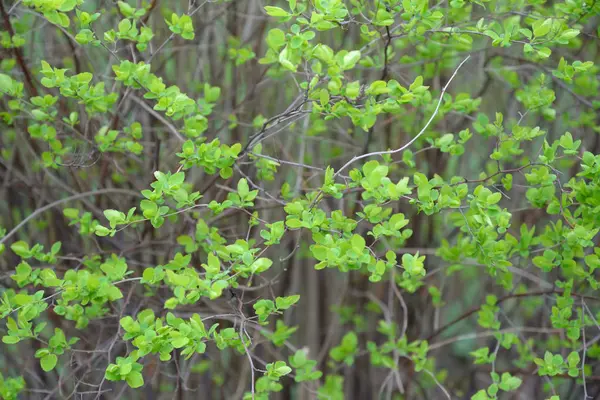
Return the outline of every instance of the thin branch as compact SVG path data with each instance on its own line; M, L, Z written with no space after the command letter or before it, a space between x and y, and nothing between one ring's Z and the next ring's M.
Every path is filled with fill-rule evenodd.
M583 349L583 353L581 361L581 369L583 384L584 396L584 400L591 398L588 394L587 390L585 370L585 362L587 346L586 342L585 331L585 311L584 309L585 303L583 298L581 298L581 321L582 325L581 326L582 333Z
M61 204L71 201L76 200L90 196L96 196L111 193L118 193L139 196L141 195L128 189L108 188L81 193L61 199L55 201L34 211L29 215L9 232L0 240L0 244L2 244L8 240L12 236L22 227L40 214Z
M334 178L356 161L369 157L381 155L395 154L404 150L414 143L427 129L434 119L438 112L442 102L444 94L445 94L450 84L457 74L460 69L469 59L470 55L469 54L458 66L442 90L437 104L435 110L426 124L416 136L403 146L395 150L381 151L367 153L354 157L345 164L334 174Z
M131 100L137 103L149 113L153 116L164 125L168 128L168 130L174 134L181 142L185 142L186 140L173 125L166 120L162 115L154 110L154 109L141 99L134 95L130 96Z

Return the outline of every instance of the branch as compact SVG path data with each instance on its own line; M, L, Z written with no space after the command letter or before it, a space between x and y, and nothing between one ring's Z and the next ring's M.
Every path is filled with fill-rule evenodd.
M29 215L2 238L0 240L0 245L7 241L12 236L22 227L38 215L52 208L64 203L90 196L95 196L110 193L119 193L139 196L139 194L127 189L107 188L98 190L81 193L72 196L57 200L47 205L37 209Z
M187 140L179 132L175 126L170 123L159 113L154 110L154 109L141 99L134 95L129 98L138 104L159 121L182 142L184 142Z
M33 82L33 79L21 52L21 49L17 47L13 47L13 52L20 68L24 75L25 79L25 84L30 95L33 96L37 96L38 92ZM10 36L13 37L15 33L11 25L9 13L6 12L4 5L2 1L0 1L0 12L4 21L5 28L6 28ZM9 10L12 11L14 6Z
M334 178L338 175L353 163L357 161L368 157L380 155L395 154L404 150L414 143L427 129L434 119L438 112L445 93L448 87L457 74L460 69L466 62L470 58L469 54L458 66L449 80L443 88L440 95L438 102L434 111L430 118L426 124L418 134L406 144L398 149L385 151L380 151L369 153L364 154L354 157L345 164L334 174Z
M477 306L451 321L446 324L438 329L428 336L425 340L429 341L434 338L440 335L444 331L456 324L466 319L470 316L481 310L481 306ZM565 293L561 290L557 289L551 289L549 290L511 294L502 297L497 300L496 305L497 305L509 299L514 298L530 297L547 295L554 294L562 295ZM591 299L595 300L600 301L600 298L595 297L591 296L583 296L573 292L570 296L577 297L581 297L587 299Z

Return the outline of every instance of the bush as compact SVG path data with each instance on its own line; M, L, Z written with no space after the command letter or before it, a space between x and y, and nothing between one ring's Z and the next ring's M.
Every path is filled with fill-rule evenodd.
M598 285L596 270L600 265L600 154L598 52L600 3L583 0L559 2L382 0L374 2L332 0L246 1L141 1L26 0L0 3L3 25L1 33L0 240L2 347L0 386L1 398L83 398L368 399L564 399L599 396Z

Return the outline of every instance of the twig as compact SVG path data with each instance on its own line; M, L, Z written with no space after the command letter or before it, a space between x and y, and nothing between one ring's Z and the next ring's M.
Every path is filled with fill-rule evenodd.
M20 47L14 46L13 48L13 52L20 68L24 75L25 81L25 85L28 91L31 96L37 96L38 94L37 88L35 87L31 73L25 61L22 53ZM16 5L11 8L7 14L2 1L0 1L0 13L4 21L4 25L10 36L12 38L15 34L14 30L10 21L10 13Z
M549 290L521 293L509 294L498 299L495 305L497 305L509 299L514 298L530 297L548 295L552 294L556 294L560 295L565 293L558 289L551 289ZM426 339L428 341L438 336L443 332L452 326L474 314L480 310L482 306L477 306L451 321L440 328L428 336ZM581 296L590 299L599 300L599 298L588 296ZM572 293L571 296L580 296L576 293Z
M584 316L585 314L584 307L585 303L583 298L581 298L581 321L582 325L581 328L582 332L583 350L582 358L581 363L581 368L583 384L584 396L583 400L587 400L591 396L588 396L586 383L585 366L586 349L587 345L586 346L585 327L585 320Z
M137 103L149 113L153 116L164 125L168 128L168 130L174 134L181 142L185 142L186 140L173 125L166 120L161 114L157 112L145 102L141 99L136 96L130 96L131 100Z
M435 110L426 124L417 135L406 144L398 149L385 151L379 151L375 152L367 153L354 157L345 164L334 174L334 178L347 168L353 163L361 159L373 156L382 155L395 154L404 150L414 143L427 129L437 114L442 103L443 97L447 90L450 84L457 74L460 69L469 59L471 55L468 55L459 65L454 72L442 90L437 104Z
M23 226L40 214L54 207L67 202L90 196L96 196L109 193L119 193L139 196L139 194L130 190L114 188L107 188L81 193L65 198L57 200L45 206L38 208L29 215L9 232L0 240L1 245L9 239L12 236Z

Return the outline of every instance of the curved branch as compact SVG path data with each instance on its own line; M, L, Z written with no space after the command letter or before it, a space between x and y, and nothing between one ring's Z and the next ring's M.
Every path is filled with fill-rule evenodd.
M96 196L109 193L118 193L139 196L139 194L127 189L108 188L81 193L61 199L55 201L37 209L29 215L9 232L4 237L0 239L0 245L7 241L12 236L22 227L40 214L59 205L70 201L79 199L90 196Z
M426 124L418 134L406 144L398 149L385 151L379 151L375 152L367 153L354 157L345 164L334 174L334 178L338 175L353 163L361 159L373 156L380 155L394 154L403 151L415 142L427 129L437 114L441 105L441 103L448 87L457 74L460 69L469 59L471 55L468 55L458 66L449 80L443 88L440 95L438 102L434 111L430 118Z

